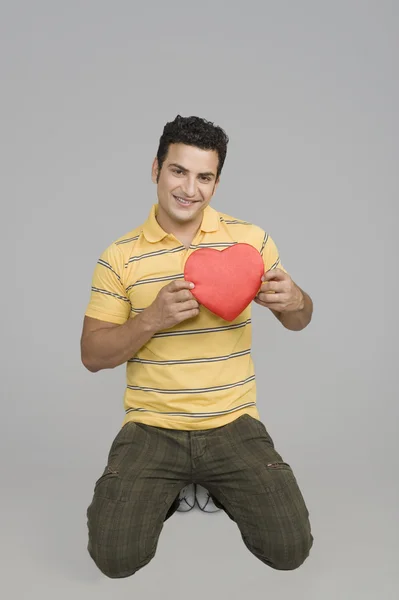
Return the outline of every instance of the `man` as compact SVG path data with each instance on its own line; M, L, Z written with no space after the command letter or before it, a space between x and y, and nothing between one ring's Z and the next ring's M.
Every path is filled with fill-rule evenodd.
M238 526L245 544L256 557L275 569L287 570L299 567L307 557L313 542L307 509L291 467L282 459L260 418L256 406L256 384L251 352L251 305L232 322L226 322L198 304L191 292L194 284L184 280L184 266L188 256L198 248L209 247L221 250L239 242L249 243L259 250L265 266L264 281L254 302L271 310L283 326L291 330L301 330L310 322L313 308L311 298L295 284L282 265L273 239L261 228L216 211L209 205L219 183L227 149L228 137L222 129L203 119L177 116L174 121L166 124L152 168L152 179L157 185L158 203L153 205L146 222L119 238L104 251L94 271L91 297L85 316L81 341L82 362L92 373L127 363L127 385L124 398L125 416L122 426L112 444L105 469L95 484L93 499L87 510L89 536L88 551L100 570L110 578L126 577L136 572L153 558L164 522L178 508L180 491L193 484L201 486Z

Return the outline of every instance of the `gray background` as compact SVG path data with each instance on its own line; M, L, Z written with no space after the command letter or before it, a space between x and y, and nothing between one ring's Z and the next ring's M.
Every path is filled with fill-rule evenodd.
M398 67L399 3L392 1L349 1L145 2L86 0L19 2L1 2L1 185L2 303L1 452L1 593L8 598L93 598L239 599L251 597L361 600L398 598L398 515L397 296L398 108L399 104ZM80 363L79 340L94 267L100 253L115 239L143 221L157 196L149 173L164 123L179 114L204 116L225 128L231 139L222 182L212 204L217 209L254 222L271 233L294 280L312 295L316 308L312 325L300 333L286 331L266 310L254 304L254 356L258 380L260 414L285 459L293 465L310 511L315 541L310 558L295 572L274 572L247 552L237 528L225 514L178 513L164 525L155 559L131 579L109 580L99 572L87 553L86 511L111 443L123 419L124 366L92 375Z

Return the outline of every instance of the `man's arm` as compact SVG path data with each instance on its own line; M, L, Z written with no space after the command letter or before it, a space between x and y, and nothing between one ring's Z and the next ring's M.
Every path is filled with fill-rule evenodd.
M142 313L133 318L129 318L124 324L120 325L85 316L81 340L81 359L84 366L90 371L94 373L104 369L112 369L126 362L138 352L151 338L155 333L152 322Z
M313 312L313 302L309 295L296 285L288 274L280 269L276 268L270 270L265 273L262 279L263 283L259 292L255 299L256 304L269 308L286 329L297 331L304 329L310 323Z
M278 312L272 309L271 310L276 317L282 324L287 329L294 331L299 331L305 328L310 323L313 312L313 302L309 295L297 286L301 293L302 294L303 300L296 311L284 312Z
M153 303L142 312L133 318L128 318L124 324L120 325L85 316L81 340L81 359L85 367L93 373L103 369L114 368L126 362L136 354L157 332L170 328L188 319L198 316L199 312L199 305L190 291L194 287L193 283L182 280L172 282L161 289Z

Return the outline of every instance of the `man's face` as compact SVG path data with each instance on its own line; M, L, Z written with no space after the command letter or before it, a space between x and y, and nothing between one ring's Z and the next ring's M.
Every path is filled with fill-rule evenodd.
M154 160L152 171L152 181L157 184L158 204L158 217L169 225L177 225L182 226L201 222L203 211L209 203L218 185L216 178L218 163L218 153L214 150L203 150L192 146L180 144L170 144L168 152L158 177L158 160Z

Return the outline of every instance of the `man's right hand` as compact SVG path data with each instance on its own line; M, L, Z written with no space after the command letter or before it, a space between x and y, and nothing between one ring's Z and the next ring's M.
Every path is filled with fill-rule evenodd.
M195 285L184 280L176 280L163 287L152 304L146 309L143 312L150 321L152 326L156 332L171 328L185 320L198 316L199 312L199 304L190 291Z

